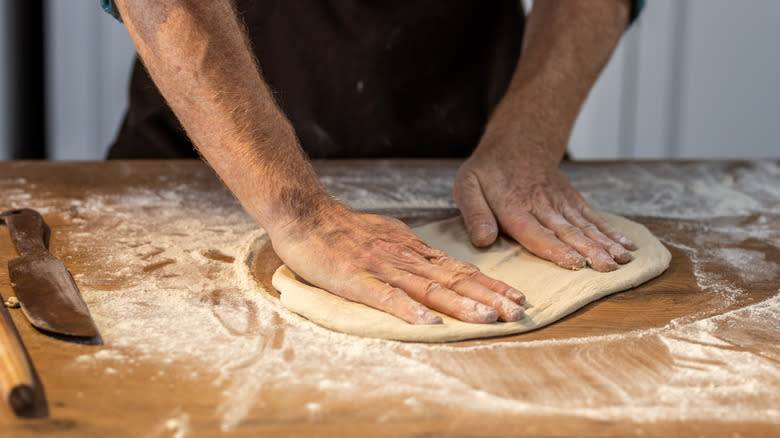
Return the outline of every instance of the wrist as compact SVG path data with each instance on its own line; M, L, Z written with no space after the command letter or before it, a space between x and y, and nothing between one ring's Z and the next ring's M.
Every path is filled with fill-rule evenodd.
M565 152L578 109L571 110L567 108L571 103L563 101L563 97L549 96L553 92L545 87L537 87L532 83L506 94L495 110L486 125L476 152L486 152L507 156L521 155L524 161L533 161L537 164L546 163L557 167Z
M323 190L315 191L306 190L302 191L292 190L282 194L282 197L278 200L275 211L266 222L261 224L273 242L280 238L298 240L306 234L317 228L351 212L347 206L339 199Z

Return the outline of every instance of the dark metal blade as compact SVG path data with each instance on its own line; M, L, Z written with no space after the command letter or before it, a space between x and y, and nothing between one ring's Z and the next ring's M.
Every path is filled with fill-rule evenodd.
M72 336L93 337L99 334L88 309L71 275L60 260L48 253L41 253L13 259L8 262L9 274L13 289L20 302L22 310L32 325L43 330Z

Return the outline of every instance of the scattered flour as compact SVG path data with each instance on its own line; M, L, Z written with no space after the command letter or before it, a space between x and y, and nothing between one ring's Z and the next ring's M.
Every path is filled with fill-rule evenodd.
M380 162L378 166L358 172L353 166L334 166L328 169L328 173L320 176L321 181L335 194L355 208L360 209L390 209L397 208L408 209L410 205L419 208L454 208L454 203L449 195L455 174L452 169L433 169L411 165L407 166L402 174L388 162Z
M471 346L410 344L354 337L322 329L283 309L275 299L259 293L244 261L253 249L247 246L260 231L224 191L200 190L160 178L156 191L132 187L117 195L96 193L58 205L45 198L27 199L18 181L0 179L13 208L25 206L63 215L70 224L67 253L91 253L90 263L74 274L106 343L96 352L76 357L73 366L104 365L106 373L148 363L179 365L181 378L201 379L209 375L222 395L216 411L223 430L232 430L260 406L265 391L293 391L311 396L306 404L281 407L315 423L328 417L329 407L346 398L367 407L377 400L399 400L395 408L376 416L378 421L391 422L410 414L453 408L489 413L577 415L605 420L630 419L634 421L679 420L780 422L780 295L738 309L729 308L749 291L750 282L777 282L778 262L760 251L736 247L747 239L780 242L775 225L780 213L780 169L768 161L726 171L714 164L690 166L683 179L673 164L629 166L602 174L597 169L566 168L566 173L595 207L618 214L681 219L679 232L661 238L689 256L701 293L719 297L720 305L693 316L677 319L660 328L613 335L528 342L493 342ZM359 209L454 209L449 194L453 171L411 167L402 177L390 166L358 172L346 167L329 169L321 178L338 195ZM185 437L191 427L189 414L176 412L152 435ZM513 364L516 371L510 375L485 374L488 349L491 359ZM695 220L737 216L747 218L740 228L708 220L706 228ZM740 283L728 282L721 273L725 267L738 269L742 276ZM689 233L694 233L695 248L682 244ZM581 363L578 370L564 369L560 363ZM369 192L363 188L368 180L381 189ZM694 184L682 183L693 175Z
M320 422L324 419L322 412L322 406L318 403L313 402L309 402L305 404L305 408L308 413L308 420L315 423Z
M189 434L191 427L191 422L190 415L178 408L153 430L149 435L151 437L184 438Z
M749 163L731 170L707 163L685 166L683 170L675 163L657 163L629 164L616 169L610 169L607 175L597 175L592 168L573 167L566 169L565 173L588 200L602 210L624 215L649 216L688 219L707 219L720 216L739 216L751 213L763 213L780 214L780 202L761 202L760 199L780 199L780 167L775 161ZM679 175L680 170L685 172L684 178Z
M717 250L717 255L730 265L740 267L739 274L746 282L751 282L770 281L780 278L780 266L775 262L768 260L764 253L757 251L738 248L721 248Z

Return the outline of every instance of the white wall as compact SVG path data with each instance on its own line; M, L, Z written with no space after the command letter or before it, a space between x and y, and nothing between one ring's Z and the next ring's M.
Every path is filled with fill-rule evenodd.
M571 150L575 158L747 158L780 157L780 27L780 0L756 0L735 3L730 0L649 0L638 22L627 33L610 63L591 94L572 135Z
M47 46L47 96L48 100L47 117L48 150L51 158L65 160L102 159L114 137L125 110L127 99L127 88L134 51L133 45L123 25L101 10L98 0L48 0L46 4Z
M741 158L780 157L780 25L780 0L754 0L736 3L730 0L649 0L638 22L627 32L616 53L591 94L573 132L570 148L575 158ZM96 0L48 0L48 98L48 137L53 159L101 159L114 136L126 104L126 90L133 50L123 26L101 11ZM0 142L4 130L0 119Z
M747 2L719 1L691 2L687 16L684 54L685 60L681 88L686 91L681 95L680 124L686 128L680 130L679 157L695 157L705 154L710 157L739 157L747 154L754 157L780 157L780 0L752 0Z
M612 58L594 87L583 108L572 135L570 150L576 159L613 159L617 158L656 159L674 157L676 148L675 119L676 67L676 42L680 40L680 25L679 18L680 6L685 1L673 0L650 0L638 20L631 25L620 42Z

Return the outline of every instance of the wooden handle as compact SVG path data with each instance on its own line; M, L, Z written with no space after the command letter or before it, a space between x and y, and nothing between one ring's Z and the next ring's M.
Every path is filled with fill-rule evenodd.
M32 365L29 361L25 348L5 307L0 300L0 394L18 416L35 408L36 397L35 380L33 376Z

